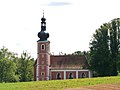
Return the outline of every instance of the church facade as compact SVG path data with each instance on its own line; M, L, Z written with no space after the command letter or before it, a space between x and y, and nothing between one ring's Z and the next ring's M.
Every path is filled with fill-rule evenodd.
M91 73L89 69L88 68L89 64L88 66L87 58L83 55L51 55L50 52L50 41L46 39L50 38L49 37L49 33L46 33L46 19L44 17L44 13L43 16L41 19L41 30L38 34L39 39L40 38L37 42L37 58L34 65L34 79L35 81L50 80L58 80L65 79L63 80L67 79L80 78L89 78L91 77Z

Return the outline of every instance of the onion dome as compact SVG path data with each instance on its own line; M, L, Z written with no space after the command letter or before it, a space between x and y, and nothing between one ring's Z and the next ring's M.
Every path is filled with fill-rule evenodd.
M40 38L40 41L44 41L48 39L46 38L49 38L49 33L44 32L46 31L41 31L38 33L38 37Z

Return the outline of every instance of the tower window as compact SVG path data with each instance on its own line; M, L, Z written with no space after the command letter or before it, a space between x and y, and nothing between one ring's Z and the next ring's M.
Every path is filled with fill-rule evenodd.
M43 43L41 46L41 50L45 50L45 45Z
M46 74L43 72L41 72L41 76L44 76Z

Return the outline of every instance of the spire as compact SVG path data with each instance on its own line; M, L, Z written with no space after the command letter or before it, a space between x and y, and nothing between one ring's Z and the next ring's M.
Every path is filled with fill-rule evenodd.
M46 29L46 19L44 17L44 9L43 12L43 17L41 19L42 23L41 21L41 31L45 31Z
M43 41L47 40L48 36L49 38L49 33L44 32L46 31L46 19L44 17L44 9L43 11L43 17L41 19L41 31L38 33L38 37L41 39L38 41Z
M43 11L43 17L41 18L42 22L47 23L45 22L46 20L44 17L44 9Z
M43 19L44 17L44 9L43 11Z

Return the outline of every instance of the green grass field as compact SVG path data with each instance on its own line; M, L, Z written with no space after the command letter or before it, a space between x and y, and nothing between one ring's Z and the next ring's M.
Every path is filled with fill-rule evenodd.
M120 83L120 76L115 76L117 77L107 77L91 78L79 79L63 80L59 80L43 81L27 82L11 83L0 83L0 90L61 90L65 88L72 88L84 86L94 85L101 84L111 84Z

